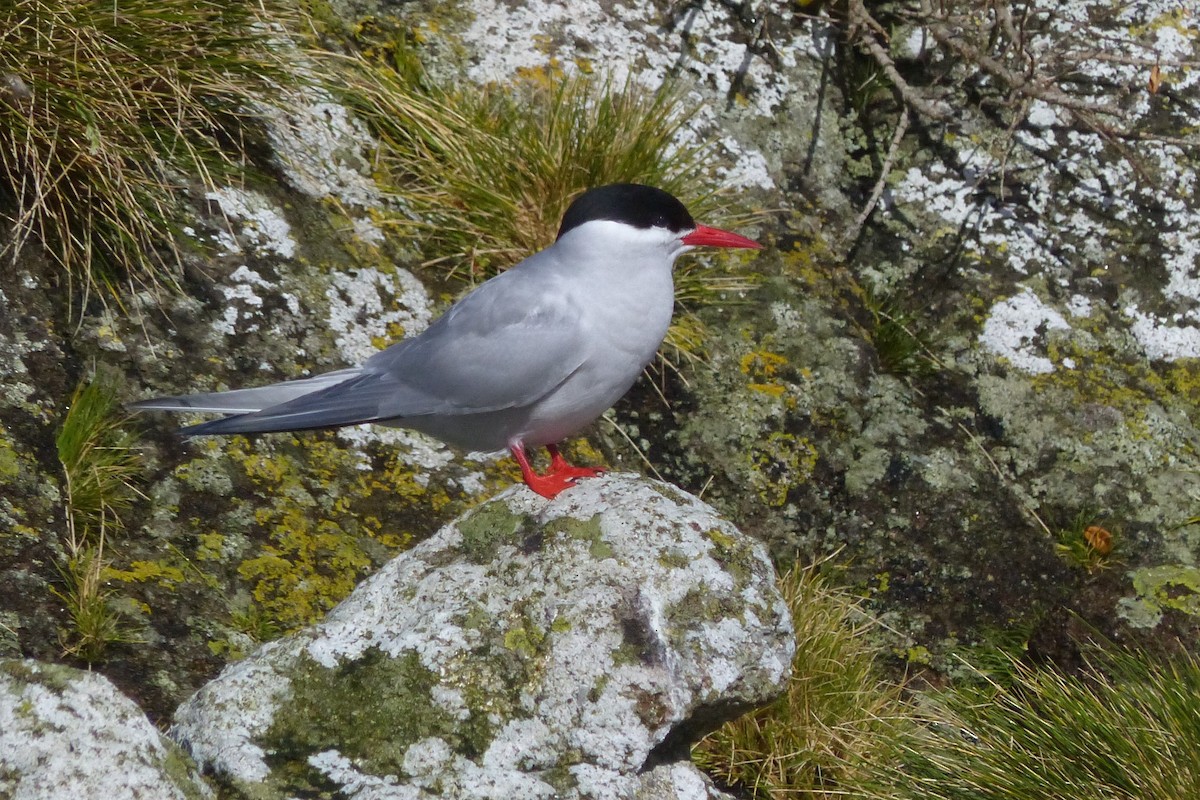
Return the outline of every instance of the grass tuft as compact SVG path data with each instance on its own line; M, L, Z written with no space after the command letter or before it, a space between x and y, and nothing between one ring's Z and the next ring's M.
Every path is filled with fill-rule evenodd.
M174 286L178 254L172 237L180 219L178 197L190 180L232 167L226 152L240 152L241 123L251 102L268 96L272 79L285 74L263 33L258 4L219 2L215 0L11 0L0 5L0 216L7 224L0 259L13 261L29 243L39 244L59 267L71 297L94 294L119 302L124 288Z
M66 605L73 627L63 635L64 651L92 663L100 658L109 644L132 640L118 613L108 603L111 593L104 586L104 574L108 563L105 550L109 532L122 528L121 516L140 494L136 484L143 462L135 436L123 428L124 417L111 386L99 378L76 389L56 440L58 456L63 472L67 534L64 544L66 559L58 566L65 587L53 591Z
M879 789L869 797L922 800L1074 800L1078 798L1120 798L1139 799L1195 797L1200 789L1200 662L1188 654L1171 661L1155 661L1142 654L1113 649L1091 653L1087 669L1079 676L1014 663L1012 684L987 682L938 695L921 733L907 740L898 762L880 767Z
M885 684L877 673L874 648L866 641L870 625L851 597L830 588L814 568L796 568L781 577L780 585L793 617L797 646L792 677L784 696L771 705L729 723L700 742L692 753L699 766L724 784L744 790L749 797L777 799L798 797L832 798L845 796L845 787L856 785L866 773L866 765L873 756L887 750L902 719L899 687Z
M704 170L705 147L683 145L690 115L670 88L650 93L631 84L619 87L578 76L535 74L515 86L459 86L441 89L414 75L411 63L401 71L349 59L343 63L346 101L369 123L381 142L378 176L407 214L391 221L418 238L427 262L473 283L490 277L554 242L561 218L570 202L587 188L615 182L638 182L657 186L679 197L697 218L709 221L723 211L723 202ZM725 294L750 288L750 279L722 273L687 259L676 270L677 298L686 311L714 301ZM702 339L694 319L672 327L666 346L685 357L695 354Z
M898 377L912 376L917 377L931 373L935 365L929 354L927 346L915 332L917 317L903 308L894 300L867 293L864 299L865 305L871 316L871 325L867 330L867 335L877 354L881 368L885 371Z
M1067 562L1085 569L1089 575L1109 568L1115 561L1114 554L1118 542L1115 532L1099 523L1097 514L1089 508L1079 512L1069 525L1058 529L1055 533L1056 539L1055 550Z

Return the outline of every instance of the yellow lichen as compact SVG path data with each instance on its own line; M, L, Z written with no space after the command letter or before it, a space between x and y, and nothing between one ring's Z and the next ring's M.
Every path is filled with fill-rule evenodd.
M787 359L783 356L765 349L759 349L744 354L740 360L739 367L741 372L752 379L748 386L751 390L768 395L775 398L780 398L786 393L787 388L785 384L774 379L780 368L787 364Z
M106 580L117 580L127 583L136 583L153 582L161 586L171 588L184 581L184 575L182 570L175 566L162 561L135 561L130 564L128 569L119 569L107 566L101 573Z
M418 473L398 459L391 459L383 469L362 469L362 454L332 439L307 435L280 443L251 445L244 437L233 437L227 450L264 501L256 505L251 518L265 532L267 541L237 571L252 585L252 595L269 619L288 630L313 622L346 596L375 563L371 552L399 553L413 541L412 533L384 522L379 514L365 509L418 506L437 513L452 501L444 489L430 489L417 480ZM225 543L217 533L202 534L201 547L205 558L220 554Z
M817 464L818 454L814 445L807 439L782 431L774 431L767 436L766 441L757 443L750 453L751 483L761 501L769 506L778 507L785 503L790 489L811 477Z

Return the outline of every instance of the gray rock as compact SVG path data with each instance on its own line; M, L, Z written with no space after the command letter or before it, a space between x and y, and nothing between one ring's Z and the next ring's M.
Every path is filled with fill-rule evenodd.
M124 800L194 800L214 796L179 750L164 738L138 707L100 674L28 660L0 660L0 797L13 800L61 800L65 798L110 798Z
M623 474L585 481L550 503L519 486L476 508L385 566L317 625L264 648L232 666L180 707L172 733L200 761L249 797L283 797L321 787L354 798L618 798L721 797L687 760L689 744L722 722L779 694L788 675L793 649L791 623L763 545L747 538L698 500L669 486Z

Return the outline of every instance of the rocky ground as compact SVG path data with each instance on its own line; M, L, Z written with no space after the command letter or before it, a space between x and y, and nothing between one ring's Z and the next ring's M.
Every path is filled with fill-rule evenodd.
M762 212L741 228L769 245L757 258L724 266L757 277L754 287L699 311L710 333L705 361L639 384L607 424L592 429L575 454L622 469L643 469L698 495L765 545L778 564L822 559L868 599L898 668L953 673L957 656L1028 647L1070 665L1074 637L1092 632L1166 648L1194 643L1200 606L1200 436L1200 249L1195 238L1200 15L1185 4L1146 1L1114 6L1084 0L1011 10L1019 19L886 5L874 8L747 2L605 3L472 0L449 16L432 6L336 8L346 19L400 12L433 76L502 83L548 65L653 87L671 78L695 111L687 135L714 140L711 176L741 208ZM424 268L410 240L377 222L388 201L373 180L370 132L330 96L306 91L268 125L271 179L197 195L181 291L129 295L122 307L74 303L34 246L0 273L0 655L83 665L62 591L69 528L55 439L76 384L90 373L110 375L122 400L267 382L352 364L390 340L421 330L461 287ZM233 659L315 620L390 559L515 479L511 465L459 454L405 431L375 430L181 442L166 419L133 420L143 448L138 497L108 541L105 603L119 615L122 632L92 665L164 725L178 705Z

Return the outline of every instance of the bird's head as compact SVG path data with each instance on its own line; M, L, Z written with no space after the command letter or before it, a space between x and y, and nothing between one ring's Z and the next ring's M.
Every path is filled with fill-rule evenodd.
M561 241L568 236L587 241L588 246L615 254L641 250L660 251L671 260L684 251L697 246L760 249L760 244L736 233L697 224L682 203L670 193L654 187L630 183L606 185L588 190L573 201L564 215L556 240Z

